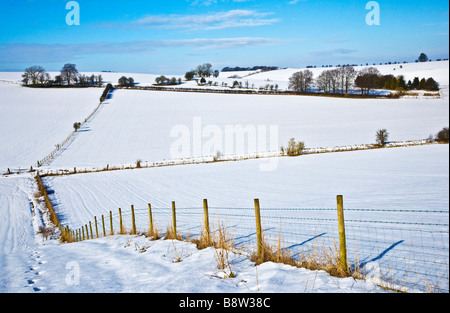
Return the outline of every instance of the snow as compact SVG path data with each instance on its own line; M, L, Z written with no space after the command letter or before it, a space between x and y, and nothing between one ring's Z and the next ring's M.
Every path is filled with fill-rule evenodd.
M0 172L5 173L7 168L12 169L36 167L36 162L44 157L55 148L55 145L61 142L73 131L73 123L82 121L97 107L103 89L99 88L73 89L48 89L24 88L15 84L0 83L0 111L3 117L0 126L0 145L2 149L0 156Z
M434 62L413 63L382 65L370 65L355 66L355 70L359 71L368 67L374 67L378 69L382 75L391 74L395 76L404 75L406 81L412 80L416 77L423 78L433 77L441 86L441 88L448 88L449 84L449 61L432 61ZM227 84L229 88L235 80L240 81L244 84L248 81L250 88L253 84L256 89L264 87L268 84L273 85L278 84L280 90L287 90L289 79L294 73L303 70L307 68L286 68L267 72L254 71L220 72L219 78L210 77L205 80L219 83L217 88L222 88L222 82ZM162 75L156 74L132 73L100 72L82 72L80 73L89 76L93 74L102 76L104 82L109 83L117 84L119 78L123 76L134 78L136 84L140 86L150 86L155 84L155 79ZM20 72L0 72L0 81L7 81L16 83L20 82L22 73ZM313 72L315 79L325 70L333 69L336 67L321 68L308 68ZM199 88L195 81L190 82L185 82L180 87L195 88ZM178 74L164 74L165 77L170 78L174 77L184 80L184 74L180 73ZM58 72L48 72L53 77L60 74Z
M321 154L205 164L195 164L50 177L44 179L62 223L76 229L99 215L118 217L117 208L122 208L126 225L130 224L130 204L135 206L138 231L148 230L147 204L152 203L155 223L162 233L170 223L170 201L176 201L179 229L185 235L197 236L201 225L202 200L207 197L210 207L212 228L217 227L218 218L224 219L239 248L248 250L228 255L235 278L226 278L226 273L218 269L214 248L199 250L192 243L168 240L153 241L143 236L112 236L69 244L61 244L55 239L44 241L37 231L49 222L43 206L35 197L37 190L32 173L2 175L8 170L27 169L48 154L73 131L73 122L83 121L98 105L102 88L64 89L32 89L18 86L22 73L0 73L0 111L4 117L0 125L0 215L0 292L78 292L227 293L384 292L377 284L403 277L408 280L407 291L424 291L423 285L435 277L440 291L448 292L448 232L449 182L448 144ZM352 147L373 142L376 130L387 128L393 141L424 139L449 124L448 81L448 61L395 65L377 66L382 74L404 75L407 80L416 77L434 77L441 85L441 99L410 98L397 100L210 94L118 90L54 157L42 170L133 164L139 159L145 162L169 162L171 147L175 139L169 135L175 125L185 125L194 134L195 121L201 120L201 129L213 124L223 131L227 125L278 126L277 149L292 137L305 142L308 148L326 150L338 146ZM276 239L281 224L286 245L297 255L316 246L327 245L336 237L335 208L337 194L343 194L351 265L360 264L369 275L366 280L336 278L322 271L313 271L270 262L257 266L246 257L254 245L253 199L260 198L264 230L270 239ZM286 88L288 79L298 68L261 73L223 73L212 81L232 83L232 75L250 75L241 79L256 87L278 83L281 89ZM120 76L133 77L140 85L150 86L158 75L127 73L94 73L115 84ZM271 171L262 171L260 166L271 162L277 166ZM181 87L197 87L196 82L188 82ZM324 69L312 69L316 76ZM209 137L202 135L201 142L207 141ZM394 222L406 227L392 227ZM209 151L201 151L200 155L207 156ZM250 153L236 150L233 154Z
M234 293L313 292L382 292L382 290L369 281L333 278L324 272L315 272L279 264L264 264L257 267L243 255L230 253L229 257L232 271L236 273L236 278L224 278L223 271L217 268L214 248L198 250L194 244L179 241L163 240L152 241L148 238L141 236L113 236L82 242L61 245L55 240L44 241L41 237L35 234L38 226L43 225L43 217L38 206L34 201L30 193L34 191L31 174L19 177L0 179L0 197L2 221L0 228L1 251L0 256L0 292L17 293L42 292L55 293L98 292L201 293ZM175 262L179 257L182 262Z
M446 157L449 153L447 144L412 147L311 155L292 158L288 157L277 158L278 165L276 171L264 172L259 170L259 164L269 162L268 158L236 162L224 162L143 169L114 171L50 177L45 178L46 183L55 193L63 216L70 214L71 227L86 223L86 217L108 213L111 209L128 208L131 204L144 209L149 202L156 208L170 208L170 202L175 201L180 208L201 207L202 199L208 198L211 206L234 208L253 207L253 199L260 198L262 206L269 208L335 208L335 197L339 194L346 194L346 207L381 208L391 209L416 207L417 203L427 208L446 209L450 200L445 196L448 190L448 161Z
M412 81L415 77L426 78L432 77L443 87L448 88L449 82L449 61L439 61L435 62L413 63L382 65L371 65L355 66L355 70L359 71L368 67L374 67L378 69L382 75L386 75L391 74L397 77L397 76L404 75L406 81L410 80ZM270 84L279 83L281 88L286 88L284 86L289 79L294 73L306 69L289 68L274 71L264 72L250 76L252 80L259 81L269 81ZM337 67L331 67L325 68L319 67L321 68L308 68L313 74L316 79L323 71L335 69Z
M415 273L439 274L442 280L445 276L446 264L439 271L430 263L448 261L448 224L440 226L448 217L449 200L448 195L448 144L302 156L295 158L279 158L277 170L270 172L260 172L259 164L268 160L253 160L237 162L229 162L82 174L46 178L45 182L54 193L53 202L58 204L55 208L72 229L78 229L97 216L105 215L107 225L110 210L117 228L119 207L128 230L131 226L130 206L134 204L136 215L136 225L140 233L149 230L147 204L151 202L154 222L160 231L164 232L171 222L170 201L176 201L178 230L184 235L198 236L202 213L202 199L208 199L212 228L217 230L217 222L224 223L230 230L237 246L254 249L255 239L254 232L253 199L258 198L262 209L263 226L267 237L276 240L280 230L285 244L292 247L291 252L297 255L313 249L314 245L333 246L333 238L337 238L337 225L327 221L336 220L336 195L343 193L348 224L348 241L352 262L362 262L370 277L380 264L391 272L408 268L406 275L410 284L417 283ZM408 259L418 257L421 252L426 250L431 241L434 246L444 249L442 254L430 249L424 265L417 260L416 265L408 264ZM419 224L411 229L413 223Z
M221 144L217 149L225 155L272 151L269 138L269 129L272 124L278 128L278 142L273 142L277 151L281 145L286 146L290 138L304 141L307 148L328 147L369 143L374 143L376 131L381 128L389 129L390 140L398 141L427 138L431 134L435 134L448 123L449 105L445 100L430 100L408 99L395 101L391 100L371 100L310 97L204 94L194 93L190 94L152 91L116 90L111 100L100 108L100 114L77 135L79 139L75 140L51 165L56 168L97 166L102 167L134 162L138 159L149 162L176 159L171 153L171 148L179 137L171 137L172 130L178 125L182 125L189 129L191 142L194 142L195 120L199 121L200 131L206 131L210 125L218 126L222 133ZM227 125L232 126L240 125L253 127L264 126L267 132L267 142L263 150L252 150L248 147L241 151L237 145L233 151L227 151L225 134ZM194 146L184 157L208 156L215 155L215 151L201 151L212 135L205 134L201 139L200 154Z

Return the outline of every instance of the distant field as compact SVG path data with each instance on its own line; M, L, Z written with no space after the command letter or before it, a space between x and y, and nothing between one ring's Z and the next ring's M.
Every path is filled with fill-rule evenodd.
M0 172L4 172L7 168L16 169L20 167L25 168L36 165L36 161L41 159L51 152L73 129L73 123L83 121L95 108L103 91L103 88L67 89L36 89L22 87L14 84L0 83L0 113L2 117L0 125L0 145L2 149L0 156Z
M289 96L236 95L161 92L127 90L116 90L111 100L101 108L101 112L93 121L86 126L86 131L55 160L52 166L57 167L86 166L103 166L125 163L132 163L139 159L143 161L156 161L172 159L170 149L178 137L171 137L171 130L177 125L185 125L190 131L191 141L194 145L194 118L201 120L200 131L204 131L207 126L214 125L224 133L227 125L234 126L238 125L255 127L265 126L268 132L270 124L278 127L278 142L275 147L286 146L289 138L304 141L307 147L324 147L370 143L374 143L376 131L381 128L387 128L390 134L389 140L399 141L417 139L424 139L448 125L449 106L446 100L421 100L415 99L381 100L344 99L315 97ZM231 152L238 154L255 152L246 145L244 151L236 149ZM202 145L213 135L203 134ZM224 137L221 153L227 154ZM190 151L192 156L196 156L194 146ZM265 151L269 151L269 134Z

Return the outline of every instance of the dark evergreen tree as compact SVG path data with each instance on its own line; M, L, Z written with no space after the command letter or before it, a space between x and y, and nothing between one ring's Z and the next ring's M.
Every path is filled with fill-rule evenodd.
M426 62L428 61L428 57L425 53L421 53L418 59L420 63L421 62Z
M439 89L439 84L431 77L426 80L426 89L432 91L438 91Z
M407 90L407 86L406 82L404 78L404 76L399 76L397 80L397 87L399 88L403 88L403 90Z
M419 83L420 83L419 77L415 77L412 84L412 89L417 89L419 87Z

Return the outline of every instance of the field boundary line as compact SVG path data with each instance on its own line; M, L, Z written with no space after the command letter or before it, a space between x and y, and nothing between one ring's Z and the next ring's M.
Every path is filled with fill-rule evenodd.
M218 163L221 162L230 162L283 157L299 157L317 154L358 151L381 149L389 149L416 146L446 144L448 143L443 143L431 142L427 139L422 140L417 140L393 142L389 143L384 146L379 146L375 144L369 144L323 148L305 148L302 154L295 156L289 156L279 151L238 155L224 155L219 158L212 156L191 157L191 158L157 161L140 161L132 163L125 163L118 165L112 165L108 164L102 168L98 166L94 167L56 168L40 169L41 176L58 176L111 171L137 169L154 168L172 166Z

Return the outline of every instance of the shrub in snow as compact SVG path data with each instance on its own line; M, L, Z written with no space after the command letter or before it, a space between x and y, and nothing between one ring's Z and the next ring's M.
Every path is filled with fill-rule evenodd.
M448 143L449 141L449 128L447 127L448 128L443 128L436 136L436 141L440 142L444 142Z
M73 129L74 127L75 131L79 131L77 130L81 128L81 123L79 122L77 122L73 124Z
M376 140L377 144L381 145L385 145L388 139L389 135L389 134L386 129L380 129L379 131L378 129L376 136Z

